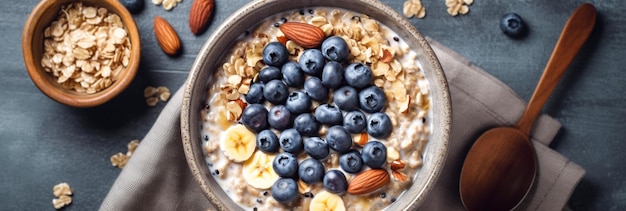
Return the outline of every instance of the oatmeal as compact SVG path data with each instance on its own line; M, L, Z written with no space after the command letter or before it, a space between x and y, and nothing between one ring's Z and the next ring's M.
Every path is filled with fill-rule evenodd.
M239 37L224 61L209 81L206 104L200 115L203 121L202 138L207 164L214 178L229 197L244 209L265 210L317 210L325 208L341 210L374 210L383 209L398 199L411 185L422 164L422 153L430 137L431 117L429 85L423 74L415 52L396 34L387 27L364 15L345 10L329 8L307 8L279 14L268 18Z

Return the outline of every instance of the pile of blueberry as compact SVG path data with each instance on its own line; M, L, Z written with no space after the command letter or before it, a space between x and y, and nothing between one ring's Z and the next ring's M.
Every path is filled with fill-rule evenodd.
M366 132L372 137L383 139L391 134L391 122L388 116L382 111L387 101L384 91L372 84L373 78L371 69L367 65L360 63L346 64L349 53L348 45L341 37L331 36L323 41L319 49L305 49L298 62L289 60L289 53L285 46L277 42L268 43L263 51L263 61L267 66L261 69L257 79L251 86L245 98L249 105L244 109L241 121L249 129L257 133L256 141L258 149L268 153L278 153L273 162L274 171L281 177L271 188L272 196L281 203L288 203L298 199L297 179L309 184L323 183L323 187L330 192L340 194L347 190L348 183L343 172L336 169L326 171L322 162L329 156L331 149L340 154L339 163L344 172L359 173L365 165L371 168L381 168L386 160L386 148L383 143L373 140L364 145L362 149L353 148L352 134ZM297 157L304 151L311 157L299 162ZM328 128L324 138L320 137L319 130L325 124ZM321 105L312 109L313 101L317 101ZM264 104L267 100L271 104L269 111ZM280 131L279 137L272 129ZM328 96L333 90L332 101Z

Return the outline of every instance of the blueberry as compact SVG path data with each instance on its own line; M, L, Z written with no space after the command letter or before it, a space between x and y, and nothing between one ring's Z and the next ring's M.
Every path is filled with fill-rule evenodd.
M286 152L291 152L289 153L297 154L303 150L303 143L301 135L295 129L291 128L292 129L287 129L283 131L280 135L279 139L279 143L282 149Z
M319 132L320 125L315 118L311 113L305 113L298 115L294 120L294 127L301 135L306 136L314 136L318 135L318 130Z
M364 131L367 125L367 119L364 113L358 110L354 110L356 111L351 111L347 113L344 117L343 124L344 128L349 132L354 134L357 133Z
M299 87L303 85L305 78L304 74L302 71L301 66L297 63L293 61L290 61L283 65L281 70L283 79L288 86L293 87Z
M265 84L263 91L263 97L268 101L276 105L279 104L284 104L289 94L287 85L280 80L272 80Z
M144 6L144 0L119 0L120 3L127 8L129 12L133 14L137 14L141 12Z
M341 125L343 121L343 116L341 111L338 107L328 104L322 104L315 109L315 116L316 120L322 124L331 125L329 126L336 125Z
M286 108L292 113L290 114L296 115L310 111L312 103L310 98L308 95L301 91L293 91L288 97L285 103Z
M361 171L363 166L363 162L361 153L358 151L353 149L339 157L339 163L341 168L345 171L349 173L357 173Z
M264 84L262 83L253 83L250 87L248 92L245 96L245 100L249 103L263 103L264 99L263 94Z
M364 89L359 92L359 103L362 110L369 113L380 112L385 105L387 100L386 96L382 89L379 88L375 86L371 86L369 87Z
M295 201L299 198L298 186L295 180L291 178L280 178L272 185L271 189L272 197L277 201L281 203L289 203Z
M350 86L344 86L334 91L333 100L334 104L338 106L340 109L349 111L353 110L358 109L359 103L358 94L359 94L356 89Z
M264 48L262 53L263 61L266 65L274 66L276 67L280 67L288 61L288 59L289 53L285 46L278 42L269 42Z
M320 50L316 49L308 49L304 51L300 57L299 62L303 72L309 75L314 76L319 76L321 73L323 69L325 62L324 58Z
M278 140L278 138L274 132L268 129L264 130L263 130L257 134L256 139L256 143L258 148L262 151L268 153L273 153L277 152L280 147Z
M378 141L370 141L365 144L365 145L362 150L362 159L364 164L372 168L381 168L382 166L386 161L387 156L387 152L386 148L384 144Z
M375 138L386 138L391 132L392 125L391 122L390 118L386 114L381 112L377 112L369 116L367 120L367 130L368 134Z
M291 153L287 152L283 152L281 153L280 153L274 158L273 163L273 169L280 177L296 178L296 177L298 173L298 161L295 155Z
M271 127L279 130L283 130L289 128L291 125L291 114L285 105L274 105L270 110L268 114L268 122L270 126Z
M344 78L347 84L358 89L363 88L371 84L373 79L372 71L371 71L370 67L362 63L354 63L347 66L344 73Z
M340 153L344 153L348 151L351 147L352 143L352 138L351 134L346 131L342 126L338 125L330 127L327 131L326 136L325 138L330 148Z
M242 123L250 130L258 133L262 130L266 129L268 126L267 118L268 112L264 105L258 104L249 104L243 111L241 119Z
M308 184L315 184L320 182L323 180L325 171L324 166L319 160L312 158L307 158L299 164L298 174L301 180Z
M499 26L503 33L513 38L520 38L524 36L527 31L525 23L519 15L515 13L508 13L502 16Z
M282 74L280 69L276 67L272 66L264 66L260 71L258 76L258 80L263 81L261 82L266 83L270 81L275 79L280 80L282 79Z
M334 61L330 61L325 64L325 65L323 69L321 79L322 83L325 87L333 89L337 88L342 85L343 79L343 69L342 65L338 62Z
M310 137L304 140L304 150L307 154L313 158L320 160L325 159L329 154L329 148L327 142L319 137Z
M322 81L317 77L311 77L305 81L304 85L304 89L307 95L309 95L312 99L317 101L320 102L326 101L328 97L328 89L324 86L322 85Z
M323 184L324 188L328 191L336 194L340 194L346 191L347 189L348 184L347 180L345 176L341 171L334 169L333 170L329 170L325 175L323 179Z
M321 49L323 56L327 59L333 61L343 62L344 61L348 58L349 53L349 49L347 44L344 39L338 36L333 36L326 39L322 42Z

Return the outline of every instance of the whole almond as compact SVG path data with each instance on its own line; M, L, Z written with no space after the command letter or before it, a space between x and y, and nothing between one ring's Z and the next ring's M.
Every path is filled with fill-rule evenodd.
M189 24L192 34L198 35L202 33L206 30L212 15L214 6L214 0L196 0L192 3L189 15Z
M179 50L181 45L180 40L176 32L172 26L164 19L159 16L155 16L154 21L154 30L155 36L162 50L168 55L173 56L177 54Z
M357 175L352 179L348 185L347 192L354 195L365 194L370 193L386 185L390 180L390 175L386 170L382 169L369 169Z
M318 27L306 23L296 22L287 22L280 25L280 29L283 33L287 39L294 41L297 44L305 48L313 48L317 47L321 44L325 37L324 32Z

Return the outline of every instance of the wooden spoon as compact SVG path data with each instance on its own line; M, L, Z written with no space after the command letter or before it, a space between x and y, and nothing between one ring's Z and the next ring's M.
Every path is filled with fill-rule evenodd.
M529 139L529 133L536 118L565 71L592 31L596 20L596 9L590 4L582 4L570 17L565 26L536 88L523 115L515 127L500 127L489 130L480 136L470 150L464 162L460 177L460 194L464 207L469 210L511 210L519 204L528 192L536 175L536 159L534 149Z

